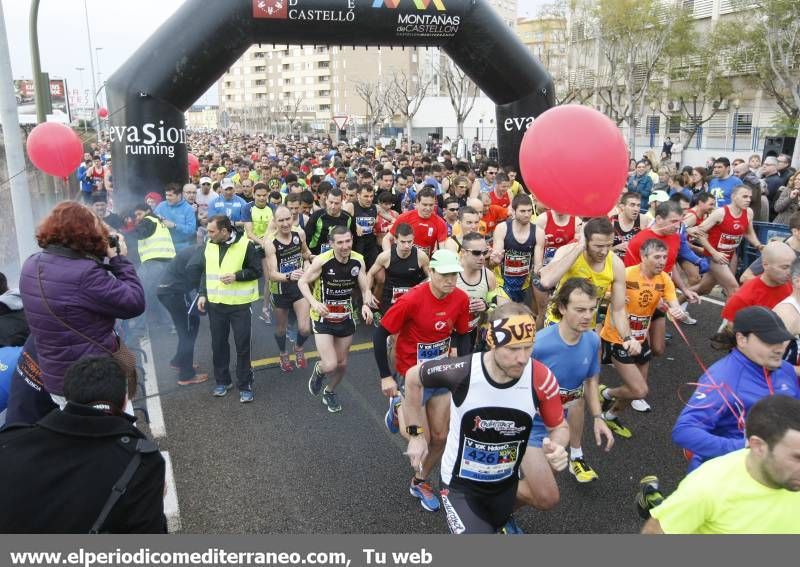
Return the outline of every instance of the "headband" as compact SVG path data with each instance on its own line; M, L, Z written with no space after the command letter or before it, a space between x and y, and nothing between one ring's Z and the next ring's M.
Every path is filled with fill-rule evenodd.
M529 315L516 315L509 318L500 319L490 322L487 334L487 342L490 348L494 349L499 347L516 346L533 342L535 334L535 320Z

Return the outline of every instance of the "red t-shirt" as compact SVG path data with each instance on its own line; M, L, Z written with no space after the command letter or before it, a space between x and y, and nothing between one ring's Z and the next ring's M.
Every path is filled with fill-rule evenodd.
M634 266L641 263L640 250L642 245L650 239L657 239L663 242L668 248L668 255L664 272L670 274L676 261L680 247L680 237L677 233L666 236L657 235L651 228L642 230L630 240L627 251L624 258L624 263L626 267Z
M782 300L791 295L793 291L791 281L779 286L773 287L765 285L760 276L752 279L743 284L735 294L728 299L725 306L722 311L722 317L728 321L733 322L735 316L738 311L746 307L753 306L761 306L771 309Z
M404 376L410 367L425 361L448 357L450 348L450 338L453 331L463 335L469 332L469 296L462 290L457 288L442 299L437 299L430 290L430 284L425 282L416 286L397 300L389 309L381 320L381 325L390 333L397 336L395 348L396 367L398 372Z
M495 206L499 206L507 209L510 205L510 198L508 192L502 197L497 196L494 190L489 193L491 201L491 205Z
M492 237L495 227L509 218L507 207L502 207L495 205L490 205L485 212L481 220L481 225L484 231L483 235L489 238Z
M438 242L444 242L448 237L447 225L443 219L435 214L433 214L428 218L422 219L416 210L411 210L400 215L395 221L390 233L396 237L396 230L399 225L405 223L411 225L414 230L414 244L417 248L421 249L430 257L435 249Z

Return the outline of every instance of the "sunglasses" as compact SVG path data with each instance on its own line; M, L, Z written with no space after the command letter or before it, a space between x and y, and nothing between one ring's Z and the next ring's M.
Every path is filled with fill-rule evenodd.
M483 256L487 256L490 252L491 251L487 249L485 250L472 250L464 249L465 252L468 252L474 256L477 257Z

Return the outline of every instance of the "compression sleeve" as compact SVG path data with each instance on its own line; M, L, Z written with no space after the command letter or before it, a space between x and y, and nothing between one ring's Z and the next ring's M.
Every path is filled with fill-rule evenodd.
M543 422L548 428L552 428L556 427L562 423L564 419L564 411L559 392L559 386L555 376L548 367L536 360L532 360L532 374L533 388L538 400L538 410Z
M452 335L452 341L456 348L458 356L464 356L470 354L471 348L471 342L469 333L464 334L454 333Z
M382 325L379 325L373 334L373 342L374 354L381 378L382 378L392 375L389 365L388 356L387 339L391 334Z

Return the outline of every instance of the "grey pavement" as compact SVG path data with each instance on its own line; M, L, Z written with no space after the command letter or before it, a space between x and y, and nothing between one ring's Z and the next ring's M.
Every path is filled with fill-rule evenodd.
M308 394L307 382L311 369L284 374L274 365L255 370L255 402L241 405L235 390L222 399L212 397L213 375L207 383L180 388L168 363L174 352L177 337L161 329L150 335L167 435L159 441L160 449L169 451L174 468L183 533L240 534L263 533L447 533L444 514L425 512L407 490L412 473L405 455L403 438L389 433L383 424L386 402L379 389L377 368L371 350L351 352L348 375L338 390L343 412L331 415L319 399ZM618 439L610 454L596 448L589 430L584 435L585 460L597 470L600 480L581 486L566 471L557 475L562 500L554 510L545 513L523 508L515 517L526 533L635 533L642 526L632 501L641 476L657 473L667 494L672 491L685 473L685 460L670 439L672 425L691 389L685 383L695 381L702 371L677 333L672 334L665 356L651 363L650 380L652 413L642 414L629 410L623 420L635 432L631 440ZM721 357L707 341L719 325L720 306L704 303L689 310L700 323L683 329L705 365ZM276 356L277 352L272 330L253 313L253 360ZM203 321L195 352L202 371L212 371L207 321ZM371 328L359 327L353 345L371 341ZM604 367L600 381L616 385L619 380L611 367ZM313 337L305 350L314 350Z

